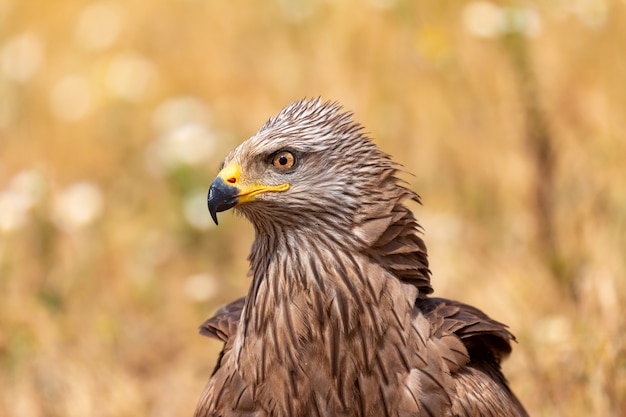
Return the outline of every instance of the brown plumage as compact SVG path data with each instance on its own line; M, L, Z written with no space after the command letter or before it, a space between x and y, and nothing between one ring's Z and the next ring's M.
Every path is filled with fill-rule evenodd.
M267 122L258 133L228 155L223 168L209 190L209 210L216 221L216 213L234 207L254 224L256 235L249 258L252 281L248 295L228 305L201 326L201 332L226 343L197 407L196 416L522 416L528 415L510 390L500 368L500 361L510 353L513 336L506 328L477 309L458 302L427 296L432 292L426 247L419 233L420 227L404 201L420 199L397 179L398 168L338 105L317 100L295 102Z

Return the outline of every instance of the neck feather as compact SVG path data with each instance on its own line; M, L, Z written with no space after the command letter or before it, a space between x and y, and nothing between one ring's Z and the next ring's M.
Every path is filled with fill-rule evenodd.
M250 255L252 281L234 344L238 368L243 378L252 386L267 386L286 394L285 398L301 396L302 378L315 379L319 384L336 384L336 392L347 393L341 386L353 384L359 373L374 366L376 350L384 344L388 329L406 329L400 324L410 322L416 298L431 293L426 247L418 234L419 226L411 212L402 202L407 199L418 199L415 194L397 185L392 177L385 195L374 200L379 201L354 214L349 226L328 227L328 219L309 219L308 223L295 219L283 220L286 227L276 222L258 221L252 212L246 213L256 227L256 237ZM287 416L298 412L287 408L292 404L264 393L262 387L256 397ZM346 398L335 398L336 404L346 404ZM306 231L292 226L307 223ZM380 315L379 311L391 311L395 314Z

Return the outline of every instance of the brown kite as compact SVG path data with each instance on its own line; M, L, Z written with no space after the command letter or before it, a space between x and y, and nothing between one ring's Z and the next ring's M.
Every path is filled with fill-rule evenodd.
M201 326L201 332L226 343L197 407L196 416L430 416L527 416L523 407L511 391L499 365L511 351L512 335L505 326L473 307L455 301L428 297L432 292L426 247L419 233L420 227L405 201L420 199L397 179L399 167L364 134L361 126L337 105L314 100L293 103L268 121L261 129L227 156L222 169L209 189L208 207L217 224L216 213L233 207L253 224L256 234L249 258L252 282L247 296L228 305Z

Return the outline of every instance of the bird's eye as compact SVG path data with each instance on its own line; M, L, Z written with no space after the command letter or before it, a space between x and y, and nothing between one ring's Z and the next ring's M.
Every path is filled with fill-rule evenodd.
M283 170L291 168L295 165L296 161L294 154L288 151L281 151L277 153L272 157L272 165L275 167Z

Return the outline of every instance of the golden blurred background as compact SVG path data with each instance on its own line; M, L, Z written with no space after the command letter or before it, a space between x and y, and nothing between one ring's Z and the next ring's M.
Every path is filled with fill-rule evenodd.
M248 285L246 256L254 234L244 220L224 213L219 228L212 225L206 207L206 191L225 153L254 133L272 115L294 100L317 96L342 102L385 150L406 166L411 187L422 195L424 205L416 208L429 248L435 294L473 304L510 326L519 341L504 368L514 389L533 416L626 416L626 348L624 343L626 290L626 4L623 0L434 1L422 0L274 0L46 1L0 0L0 416L191 416L221 345L197 335L197 326L224 303L244 294Z

